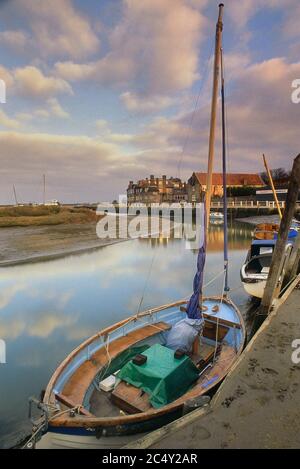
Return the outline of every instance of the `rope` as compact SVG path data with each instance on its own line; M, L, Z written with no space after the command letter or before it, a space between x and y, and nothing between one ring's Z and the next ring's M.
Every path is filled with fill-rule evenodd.
M213 278L203 286L203 289L210 285L212 283L223 274L224 274L225 270L224 268L222 271L221 271Z
M59 412L57 408L51 404L45 404L43 405L49 409L51 409L57 411L56 415L55 413L50 419L49 417L49 422L54 420L56 418L73 411L79 413L80 413L80 409L84 406L78 405L72 408L64 410ZM21 449L26 449L30 443L34 442L37 435L42 431L45 426L46 420L45 416L47 412L48 411L44 410L44 414L42 418L42 421L35 431L34 431L30 437L22 447Z
M153 254L151 262L146 279L144 286L143 291L138 307L136 315L137 317L140 311L141 306L143 302L145 293L151 273L156 253L156 249Z
M49 420L49 422L52 421L58 417L59 417L67 413L76 412L76 413L80 413L80 409L83 408L83 405L79 404L71 408L69 408L63 411L61 411L52 416Z
M215 348L214 353L213 361L215 361L216 360L216 356L218 347L218 340L219 322L219 317L217 317L216 328ZM225 283L226 271L224 268L223 286L222 290L221 299L220 305L222 306L224 297L225 287Z
M45 422L44 422L39 425L41 426L38 426L37 430L33 433L32 434L25 444L20 448L22 449L26 449L30 443L34 441L35 438L43 428Z

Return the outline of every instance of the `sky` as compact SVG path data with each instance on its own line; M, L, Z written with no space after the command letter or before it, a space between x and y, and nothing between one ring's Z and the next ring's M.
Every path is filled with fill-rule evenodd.
M64 202L85 202L110 201L125 193L129 180L137 180L152 174L180 177L186 181L194 171L206 171L207 159L215 25L218 13L218 0L43 0L0 0L0 78L6 84L6 103L0 103L0 204L14 203L13 184L20 202L41 202L43 198L43 174L46 174L46 197ZM229 0L225 2L223 40L226 95L228 170L232 172L263 172L262 153L266 154L270 166L291 169L293 160L299 152L300 105L291 101L292 81L300 78L300 0ZM219 101L215 163L215 171L220 170L220 105Z

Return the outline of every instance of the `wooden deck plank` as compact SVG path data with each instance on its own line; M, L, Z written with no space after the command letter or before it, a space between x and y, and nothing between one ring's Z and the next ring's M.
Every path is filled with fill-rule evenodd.
M105 348L101 348L89 360L84 362L72 375L63 388L62 394L77 404L82 404L84 399L85 394L90 384L98 372L108 361L108 356ZM128 348L134 345L142 340L155 335L162 331L167 331L171 327L168 323L160 322L152 325L148 325L131 332L124 336L110 343L108 348L110 359L112 359Z
M121 381L112 393L112 401L117 407L126 412L130 414L136 414L134 413L144 412L150 409L151 405L149 400L149 396L141 389L139 389L123 381Z

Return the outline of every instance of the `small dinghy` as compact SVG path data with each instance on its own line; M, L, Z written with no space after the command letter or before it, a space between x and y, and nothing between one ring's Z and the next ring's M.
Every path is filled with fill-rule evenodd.
M243 349L245 338L245 329L243 320L239 311L228 298L204 298L203 305L204 328L201 336L196 336L191 354L175 357L175 351L165 346L168 331L181 321L187 319L186 301L181 301L144 312L131 317L97 333L82 344L69 355L56 370L47 387L41 408L47 413L47 434L37 443L36 448L112 448L124 445L138 433L151 431L181 416L185 402L208 394L223 380ZM141 365L134 365L134 358L138 355L147 356L147 361ZM117 378L121 374L122 379Z
M254 239L261 240L276 240L278 236L279 226L278 224L264 223L257 225L254 232ZM299 227L297 225L297 221L293 221L293 222L289 231L288 238L292 239L297 237L299 231Z

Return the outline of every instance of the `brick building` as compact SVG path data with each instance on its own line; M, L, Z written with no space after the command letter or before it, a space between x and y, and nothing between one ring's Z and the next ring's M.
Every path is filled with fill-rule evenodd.
M187 186L188 202L199 202L203 201L203 198L206 191L206 183L207 173L194 172L188 181ZM227 175L227 187L237 188L246 187L259 188L264 186L264 183L260 175L256 174L240 173L232 173ZM212 197L223 197L223 177L222 173L214 173L212 181Z
M137 181L137 184L130 180L127 190L127 198L128 204L137 203L143 203L147 205L151 203L161 203L165 202L170 203L176 203L187 200L187 192L186 183L181 181L179 178L167 178L165 174L159 178L152 175L148 178Z

